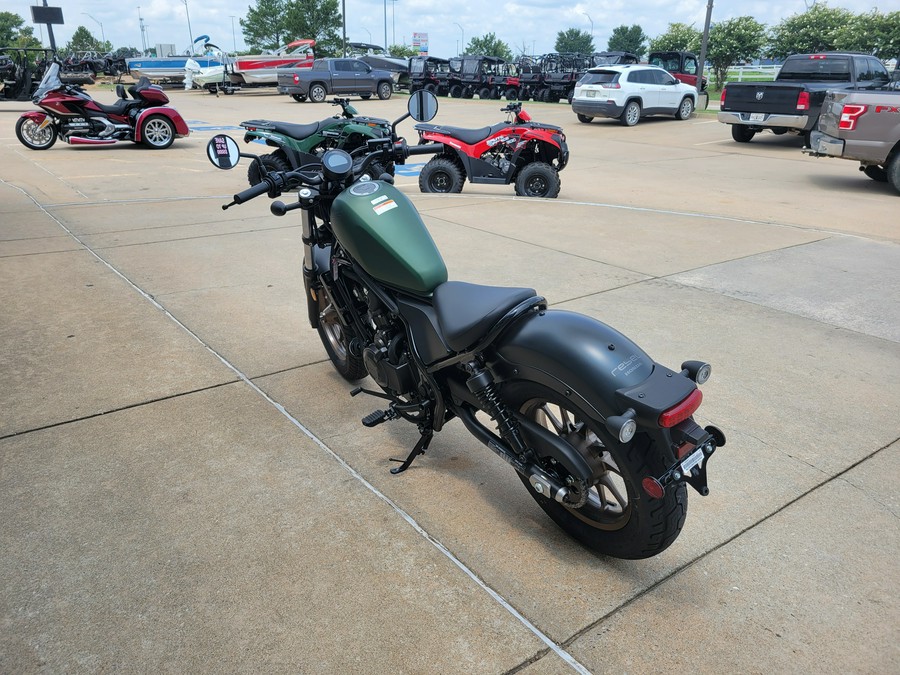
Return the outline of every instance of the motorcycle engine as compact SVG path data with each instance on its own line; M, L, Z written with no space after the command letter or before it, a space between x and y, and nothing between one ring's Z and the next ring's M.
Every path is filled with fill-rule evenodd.
M486 162L499 169L500 173L504 175L507 173L511 165L512 151L510 147L504 143L499 143L491 148L480 157L481 160Z
M406 341L402 332L396 332L385 330L379 330L375 336L374 342L363 349L363 360L366 370L376 383L386 390L399 395L407 394L415 389L415 380L406 345Z

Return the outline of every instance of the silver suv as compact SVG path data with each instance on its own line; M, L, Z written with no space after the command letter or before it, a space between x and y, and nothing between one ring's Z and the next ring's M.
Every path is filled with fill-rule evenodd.
M631 64L590 68L576 85L572 102L572 108L580 122L589 123L595 117L617 118L626 126L635 126L641 117L660 114L672 115L679 120L689 119L696 106L697 92L695 87L681 83L665 70L656 66Z

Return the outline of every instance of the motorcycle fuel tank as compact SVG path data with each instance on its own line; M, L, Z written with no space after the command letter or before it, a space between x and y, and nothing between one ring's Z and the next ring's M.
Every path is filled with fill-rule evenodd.
M391 185L381 181L363 181L355 184L343 192L334 200L331 211L332 228L338 240L367 273L377 280L393 287L420 295L428 295L440 284L447 280L447 270L441 255L416 209L405 195Z

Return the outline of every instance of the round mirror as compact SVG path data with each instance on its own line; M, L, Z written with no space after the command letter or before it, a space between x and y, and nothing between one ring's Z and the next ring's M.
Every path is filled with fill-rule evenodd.
M231 169L239 163L240 151L236 141L227 135L215 135L209 142L207 146L207 155L212 164L218 168L223 169Z
M408 112L413 119L419 122L427 122L431 120L436 116L438 109L438 101L436 96L431 92L421 89L415 92L410 96L408 104Z

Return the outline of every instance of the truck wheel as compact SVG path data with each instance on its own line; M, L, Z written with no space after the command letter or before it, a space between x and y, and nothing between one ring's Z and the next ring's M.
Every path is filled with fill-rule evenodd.
M900 193L900 152L895 152L892 158L886 166L887 180L897 192Z
M391 98L393 89L391 84L388 82L382 82L378 84L377 93L379 100L387 100Z
M489 99L491 96L491 92L489 88L484 87L479 90L478 95L480 99L485 100Z
M300 94L293 94L292 97L296 102L302 102L306 101L307 96Z
M733 140L740 143L749 143L755 135L756 132L742 125L731 125L731 129Z
M888 178L887 171L883 167L875 165L869 165L867 166L861 166L860 170L864 172L866 176L878 182L887 182Z
M518 99L518 94L516 88L511 87L506 90L505 95L506 100L510 101L514 101Z
M327 96L327 92L325 88L322 84L316 83L311 86L309 90L309 100L315 103L321 103L325 101Z
M580 122L588 124L591 123L594 118L591 116L584 115L579 113L577 113L577 118Z
M372 94L361 94L361 99L366 100L372 99L371 98Z
M449 94L451 98L461 98L463 93L463 89L461 85L452 85L449 90Z
M622 124L629 127L634 126L639 122L641 114L641 105L636 101L632 100L627 103L620 117L620 120Z

